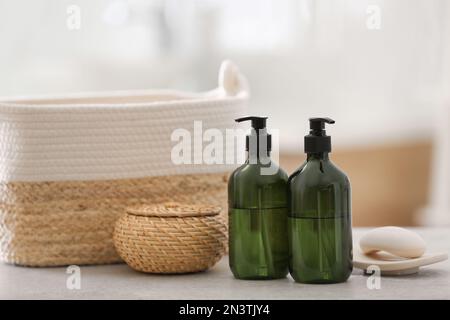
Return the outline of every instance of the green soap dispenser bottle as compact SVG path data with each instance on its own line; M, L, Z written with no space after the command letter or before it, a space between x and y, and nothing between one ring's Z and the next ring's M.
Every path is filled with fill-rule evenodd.
M238 168L231 174L228 185L229 227L229 262L232 273L237 279L271 279L284 278L288 273L287 203L287 174L275 163L270 159L271 143L271 135L267 133L266 124L266 117L246 117L235 120L239 122L251 120L252 126L251 134L246 137L246 144L247 158L244 164Z
M350 182L346 175L330 161L329 156L331 149L331 138L325 133L325 123L334 124L334 120L327 118L310 118L310 134L305 137L304 146L307 159L305 163L289 177L288 183L289 193L289 213L288 224L290 256L289 261L289 271L296 282L305 283L331 283L346 282L352 271L352 240L351 217L351 199Z

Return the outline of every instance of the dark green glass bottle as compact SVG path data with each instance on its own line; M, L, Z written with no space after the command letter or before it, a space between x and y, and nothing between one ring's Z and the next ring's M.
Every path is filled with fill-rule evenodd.
M289 261L289 271L296 282L307 283L336 283L346 281L352 272L352 240L351 217L351 193L349 180L345 174L331 162L328 155L331 150L331 138L325 134L325 123L335 123L329 118L311 118L310 122L311 130L309 135L305 137L305 151L308 155L305 163L289 177L289 214L288 223L290 256Z
M232 273L237 279L274 279L287 277L288 269L287 205L287 174L270 159L271 139L266 130L266 118L254 117L248 117L235 120L240 121L252 120L252 134L247 136L246 147L248 154L246 162L231 174L228 185L229 225L229 262Z

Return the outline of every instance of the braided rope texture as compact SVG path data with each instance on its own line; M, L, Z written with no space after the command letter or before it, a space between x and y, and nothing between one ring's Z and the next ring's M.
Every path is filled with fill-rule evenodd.
M153 206L144 206L122 215L116 223L114 235L114 243L119 254L128 265L134 269L141 272L170 274L177 273L187 273L203 271L213 266L226 253L227 233L227 228L224 222L217 218L220 210L211 206L165 204Z
M126 179L91 181L14 182L0 182L0 260L9 263L27 266L57 266L75 264L81 265L90 264L101 264L122 262L113 245L113 234L115 222L125 211L127 207L139 205L151 205L171 201L190 203L215 205L226 208L226 190L228 173L209 173ZM225 225L227 220L226 216L223 212L217 217L206 217L202 224L215 224L208 218L213 218ZM196 225L190 218L183 218L182 226Z

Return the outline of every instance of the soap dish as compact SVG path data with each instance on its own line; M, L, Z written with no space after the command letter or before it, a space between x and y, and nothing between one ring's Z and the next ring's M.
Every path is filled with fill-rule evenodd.
M421 267L443 261L448 260L448 254L444 252L438 253L426 253L417 258L404 258L392 255L386 252L377 252L366 255L361 250L357 245L354 250L353 266L357 268L362 269L368 274L367 269L371 266L375 265L379 267L382 275L407 275L417 273Z

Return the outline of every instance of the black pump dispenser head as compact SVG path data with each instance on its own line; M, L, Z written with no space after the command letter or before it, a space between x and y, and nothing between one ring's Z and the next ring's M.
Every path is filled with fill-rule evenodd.
M267 151L269 152L271 149L271 135L267 134L266 125L266 121L268 117L247 116L249 117L244 117L236 119L235 120L236 122L240 122L247 121L251 120L251 125L254 130L252 130L252 135L256 133L256 138L257 146L256 151L257 149L259 153L260 139L265 137L266 141ZM250 137L248 134L246 137L246 150L248 151L249 149L250 141Z
M331 137L326 135L325 127L325 123L332 124L336 122L329 118L309 118L310 126L310 130L309 134L305 136L304 141L304 147L305 153L316 153L331 152Z

